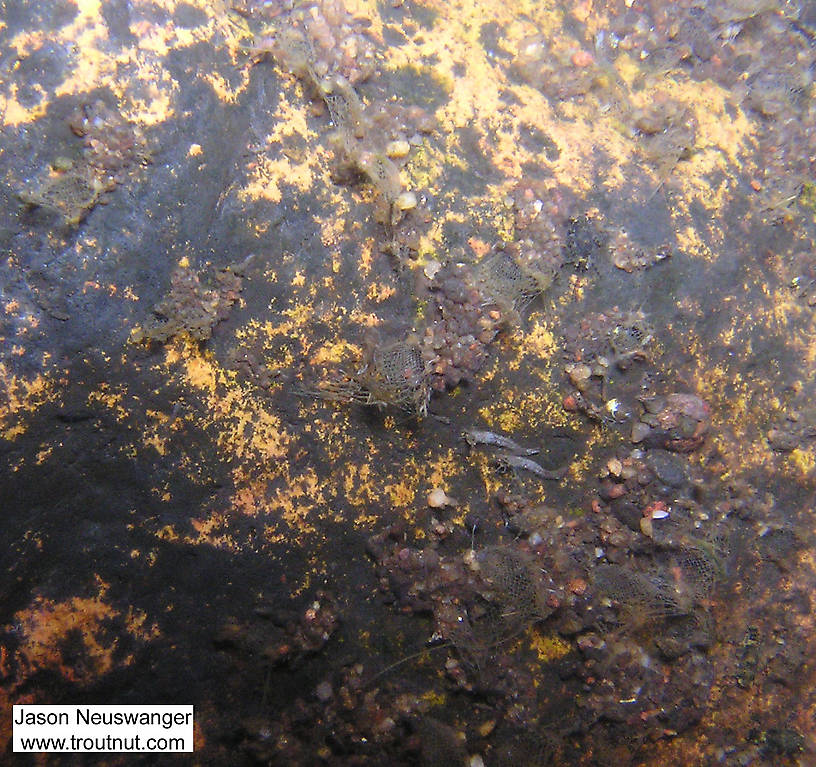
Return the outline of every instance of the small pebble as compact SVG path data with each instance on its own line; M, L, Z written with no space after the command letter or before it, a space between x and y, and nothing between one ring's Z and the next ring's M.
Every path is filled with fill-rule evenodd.
M496 720L491 719L481 724L478 728L479 733L481 737L487 737L495 729L496 725Z
M650 433L651 429L648 425L640 421L636 422L632 427L631 442L636 443L641 442Z
M482 757L478 754L471 756L469 763L469 767L484 767L484 762Z
M332 685L327 681L322 681L317 687L315 691L318 698L321 702L325 702L332 698L333 694Z
M387 156L393 159L405 158L409 153L411 148L409 142L404 139L400 139L389 142L386 146L385 152Z
M427 500L428 505L432 508L442 508L448 506L453 506L457 505L457 501L446 494L442 488L434 488L429 494Z
M433 279L442 267L441 263L435 260L431 260L425 265L423 270L425 275L429 279Z
M587 583L584 579L580 578L576 578L571 580L568 584L568 588L571 593L578 595L583 595L586 591L588 587Z
M400 210L409 210L415 208L417 205L417 198L414 192L408 191L407 192L403 192L395 199L394 206Z
M53 169L57 171L64 172L70 170L73 166L73 162L70 158L63 156L57 156L52 163Z
M574 66L581 68L591 65L594 61L592 55L585 51L578 51L572 55L572 62Z
M563 409L569 412L573 412L578 410L578 402L576 397L572 395L566 395L563 400Z
M566 366L566 372L571 381L577 388L581 389L584 384L588 381L592 374L591 368L588 365L576 363L577 364L571 364Z

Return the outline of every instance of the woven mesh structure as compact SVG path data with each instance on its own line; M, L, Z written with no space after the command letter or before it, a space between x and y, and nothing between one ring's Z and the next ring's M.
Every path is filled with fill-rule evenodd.
M482 576L491 589L493 600L500 606L503 619L507 622L524 624L545 617L551 612L546 606L543 595L543 581L530 558L508 547L496 546L483 550L478 556Z
M448 637L467 663L477 668L482 668L494 649L501 643L519 635L534 623L547 617L553 610L546 605L545 577L530 556L506 546L488 547L477 554L479 566L479 599L457 623Z
M802 543L793 530L786 528L771 529L759 539L759 548L763 558L773 562L779 567L784 570L791 568L795 563L799 551L802 547Z
M399 342L383 348L377 348L371 353L369 361L353 378L362 388L366 395L366 404L393 405L424 415L426 413L430 392L427 370L419 348L415 345Z
M636 314L627 318L613 328L609 335L609 343L615 355L621 357L632 357L642 353L652 339L652 333L650 328L643 317Z
M395 406L418 415L426 415L430 393L430 388L428 372L420 351L416 345L399 342L370 352L362 368L355 374L343 373L320 382L316 389L299 389L298 394L319 399L348 403L357 402L366 405Z
M676 592L674 586L660 576L650 577L618 565L600 565L594 569L592 576L593 582L598 593L619 604L622 610L636 621L647 623L670 617L676 617L689 614L691 608Z
M508 308L518 312L528 305L534 298L542 293L545 287L541 279L530 271L525 269L510 255L502 251L488 257L481 261L476 270L477 285L488 303L495 303L503 308Z
M365 132L363 121L363 105L350 83L339 74L320 83L320 91L323 99L329 111L333 123L337 129L346 131L357 137L362 137Z
M712 547L703 546L683 550L678 556L678 563L683 583L693 597L697 599L704 599L710 597L716 585L722 578L724 574L724 566L722 560L716 553Z
M660 631L655 634L654 638L657 646L665 657L672 658L682 656L691 646L708 647L713 640L714 634L713 625L709 614L701 611L696 611L688 615L669 617L661 626Z

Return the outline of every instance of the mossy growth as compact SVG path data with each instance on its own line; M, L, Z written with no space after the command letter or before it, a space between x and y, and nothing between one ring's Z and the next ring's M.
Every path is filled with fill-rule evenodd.
M804 184L801 191L798 199L800 205L811 213L816 220L816 183L809 182Z

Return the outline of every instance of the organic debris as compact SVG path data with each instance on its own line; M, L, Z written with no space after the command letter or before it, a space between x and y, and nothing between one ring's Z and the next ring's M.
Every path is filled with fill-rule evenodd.
M29 205L55 211L67 226L74 226L80 223L96 204L103 201L103 196L125 180L132 168L149 162L150 157L143 134L138 127L130 123L100 100L82 107L70 120L71 130L84 141L81 158L75 161L58 157L49 171L20 192L20 198Z
M245 264L231 266L216 271L214 275L214 287L206 287L201 281L199 274L186 266L178 266L170 275L171 288L169 294L153 310L154 318L145 327L135 330L131 337L134 342L163 343L177 336L187 336L196 341L207 341L211 336L215 325L227 318L232 307L239 299L242 287Z

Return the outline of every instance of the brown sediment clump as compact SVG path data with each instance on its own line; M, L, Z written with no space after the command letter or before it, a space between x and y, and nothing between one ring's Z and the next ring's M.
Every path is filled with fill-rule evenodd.
M53 162L54 167L29 186L20 192L20 198L27 204L56 212L69 227L79 224L96 204L103 201L103 196L124 181L132 167L149 162L150 157L142 131L100 100L79 109L70 120L70 126L75 135L84 139L81 157L75 161L59 158Z
M463 380L470 380L484 363L489 345L504 326L519 325L521 311L536 297L547 290L553 279L553 273L546 269L537 270L535 265L522 264L509 252L501 251L488 255L476 266L448 264L435 271L429 285L432 307L428 314L428 324L422 337L423 355L430 365L432 388L438 391L453 388Z
M244 265L233 265L217 271L214 277L214 286L208 287L202 284L199 274L188 267L179 267L170 275L171 286L169 294L153 309L154 319L132 333L132 339L136 342L154 342L163 343L176 336L186 335L197 341L205 341L211 337L214 326L227 317L232 306L239 298L242 287Z
M385 220L388 227L400 219L404 212L416 206L416 199L404 187L397 162L405 162L411 148L405 134L409 128L421 131L428 129L426 115L390 105L365 105L355 89L356 85L368 79L374 71L374 46L360 25L338 2L323 2L276 18L276 33L273 41L259 52L271 52L278 64L302 80L310 94L325 104L335 130L330 140L336 159L335 180L342 182L363 178L376 190L387 209Z
M610 249L612 257L612 263L618 268L629 273L639 270L647 269L672 256L672 248L667 245L655 248L642 247L633 242L626 230L619 230L612 235L610 243Z
M663 396L640 398L645 411L641 416L638 424L633 425L633 440L652 447L657 447L676 452L692 452L701 446L708 432L710 425L711 412L709 406L696 395L681 393L674 393Z
M519 323L521 310L548 288L552 280L552 272L536 272L533 266L520 264L509 253L499 252L488 256L477 265L449 264L434 270L432 279L428 280L429 306L424 330L417 343L396 342L381 348L372 348L365 354L358 372L351 374L341 371L339 376L322 381L317 388L301 392L321 399L381 405L395 405L421 415L426 413L431 391L443 391L454 388L463 380L471 380L484 364L489 346L502 328Z
M65 170L52 171L29 188L20 192L20 197L26 204L36 207L40 207L56 212L62 219L65 224L69 226L79 224L82 220L98 202L102 193L111 189L87 167L72 166Z
M504 643L518 636L535 623L548 618L562 601L563 589L557 588L534 554L525 548L512 544L490 546L480 550L466 552L461 556L442 557L432 549L420 550L390 545L388 536L373 536L369 543L369 552L379 563L384 586L395 595L403 609L413 612L433 611L435 638L448 640L471 669L489 674L484 662Z

